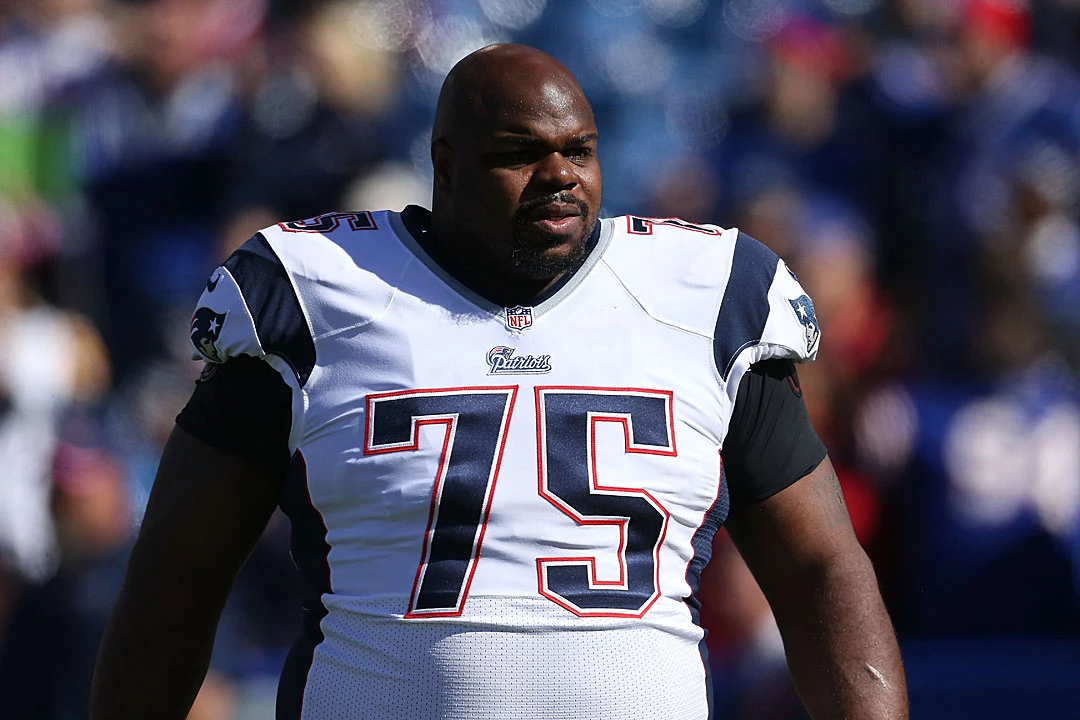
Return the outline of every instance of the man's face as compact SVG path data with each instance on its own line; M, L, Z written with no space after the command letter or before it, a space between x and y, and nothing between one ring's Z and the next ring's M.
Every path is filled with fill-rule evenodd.
M597 154L597 131L590 107L577 87L556 79L537 86L504 88L476 101L484 104L486 117L462 134L461 147L454 148L452 207L459 231L470 234L470 243L484 254L485 265L532 279L549 279L576 265L586 250L586 242L597 220L601 196L601 177Z

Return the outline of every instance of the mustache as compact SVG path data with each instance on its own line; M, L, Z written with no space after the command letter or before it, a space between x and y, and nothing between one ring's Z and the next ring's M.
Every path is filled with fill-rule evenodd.
M588 205L568 192L563 191L535 198L520 204L515 215L520 223L530 214L535 212L552 203L568 204L576 207L583 216L587 215L588 209Z

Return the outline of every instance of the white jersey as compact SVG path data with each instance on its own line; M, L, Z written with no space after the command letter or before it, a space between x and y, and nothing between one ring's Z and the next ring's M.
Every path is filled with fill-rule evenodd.
M751 363L771 357L811 360L819 342L812 306L791 271L770 250L734 229L636 217L605 219L588 260L560 289L533 307L499 308L471 291L433 263L394 212L332 213L263 230L211 276L192 322L192 341L211 363L242 354L265 358L293 390L292 469L281 503L294 522L294 554L309 587L307 632L283 674L278 714L312 719L377 718L698 719L708 717L707 682L693 596L715 532L726 516L729 499L719 458L740 379Z

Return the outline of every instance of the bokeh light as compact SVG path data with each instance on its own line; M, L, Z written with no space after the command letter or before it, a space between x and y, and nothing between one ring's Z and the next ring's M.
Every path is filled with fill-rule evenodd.
M493 23L502 27L515 30L520 30L536 22L542 16L547 5L547 0L479 0L479 4L485 16Z
M420 33L417 39L416 48L422 63L440 80L460 60L471 52L493 43L504 42L510 38L497 30L463 15L452 15L430 22Z
M863 15L879 8L881 4L881 0L823 0L824 5L829 9L838 15L851 16Z
M663 43L653 35L635 32L608 42L603 53L602 63L606 78L612 88L620 94L632 96L657 91L669 78L675 63L669 46Z
M665 119L668 132L677 137L686 149L699 151L713 148L721 142L727 129L728 117L724 104L715 93L701 94L678 97L671 101L666 108Z
M708 0L644 0L644 8L650 19L658 25L677 28L689 26L702 18L708 6Z
M589 0L589 4L600 14L605 17L611 18L626 17L636 12L641 7L641 0Z
M354 38L363 45L375 50L399 52L411 46L414 31L425 14L430 15L424 6L417 6L407 0L373 0L369 2L358 2L351 15L351 28Z
M763 41L773 36L781 30L791 15L790 3L785 0L731 0L723 5L723 15L726 25L733 34L745 40L754 41Z

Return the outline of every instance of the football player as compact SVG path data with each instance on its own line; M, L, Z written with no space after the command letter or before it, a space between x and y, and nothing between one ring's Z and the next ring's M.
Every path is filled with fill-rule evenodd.
M695 592L717 528L724 523L772 604L798 691L813 718L905 718L907 701L902 663L871 564L855 539L833 469L804 409L794 364L815 357L820 336L812 304L782 260L736 229L633 216L599 220L601 180L593 112L570 71L537 49L497 44L462 59L444 82L433 127L433 210L338 212L266 228L212 273L192 320L191 341L208 366L167 445L125 583L100 653L93 695L94 718L184 718L209 660L217 620L239 568L277 505L292 518L294 555L306 585L303 628L280 676L278 718L703 719L710 714L708 680Z

